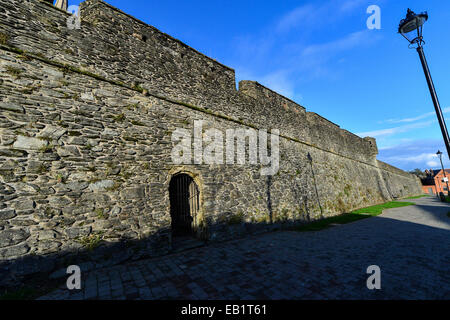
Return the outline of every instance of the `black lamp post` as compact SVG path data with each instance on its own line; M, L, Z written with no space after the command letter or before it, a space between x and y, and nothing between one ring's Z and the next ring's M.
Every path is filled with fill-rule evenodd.
M423 24L428 20L428 16L427 12L419 14L415 14L412 10L408 9L407 14L405 19L401 20L398 31L403 37L409 41L411 47L415 46L419 55L434 105L444 140L449 158L450 158L450 141L447 129L442 112L436 92L424 53L423 46L424 42L422 34Z
M448 182L445 171L442 160L442 154L443 154L439 149L437 153L436 153L439 157L440 158L441 166L443 171L444 179L446 183L447 187L447 195L449 195L449 187Z

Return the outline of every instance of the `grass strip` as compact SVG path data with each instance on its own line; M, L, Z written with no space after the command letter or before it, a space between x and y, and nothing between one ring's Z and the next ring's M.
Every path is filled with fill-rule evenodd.
M404 199L417 199L425 197L426 197L430 196L428 195L423 194L423 195L414 196L406 198Z
M394 201L390 202L356 210L350 213L346 213L341 215L327 218L316 221L303 226L297 227L293 230L302 232L319 231L330 227L336 224L344 224L349 223L360 220L379 215L386 209L402 207L413 205L416 205L411 202L401 202Z

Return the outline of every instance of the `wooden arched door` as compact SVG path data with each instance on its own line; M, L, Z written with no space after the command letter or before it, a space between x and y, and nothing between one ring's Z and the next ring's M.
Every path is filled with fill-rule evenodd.
M172 220L172 236L185 236L193 234L192 229L193 222L199 209L199 192L198 187L192 178L186 174L179 174L174 176L170 182L169 190L170 196L170 212Z

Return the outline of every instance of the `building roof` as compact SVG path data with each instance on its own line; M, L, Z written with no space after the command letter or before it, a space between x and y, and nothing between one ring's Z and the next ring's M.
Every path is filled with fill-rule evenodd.
M421 181L422 185L426 186L430 186L435 185L435 177L443 170L441 169L435 170L433 169L429 169L431 170L427 170L424 172L429 173L426 178L421 178ZM448 175L450 179L450 169L444 169L446 174L447 175Z
M433 176L434 177L442 171L442 169L434 170L433 169L429 171L433 173L432 177ZM450 174L450 169L444 169L446 174Z

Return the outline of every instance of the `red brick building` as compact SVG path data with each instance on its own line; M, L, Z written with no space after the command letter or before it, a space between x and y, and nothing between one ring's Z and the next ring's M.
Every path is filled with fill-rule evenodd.
M444 170L440 170L425 170L427 177L424 179L422 179L422 189L424 193L432 195L436 195L442 192L446 195L448 194L448 186L447 182L445 178L450 179L450 169L445 169L445 175Z

